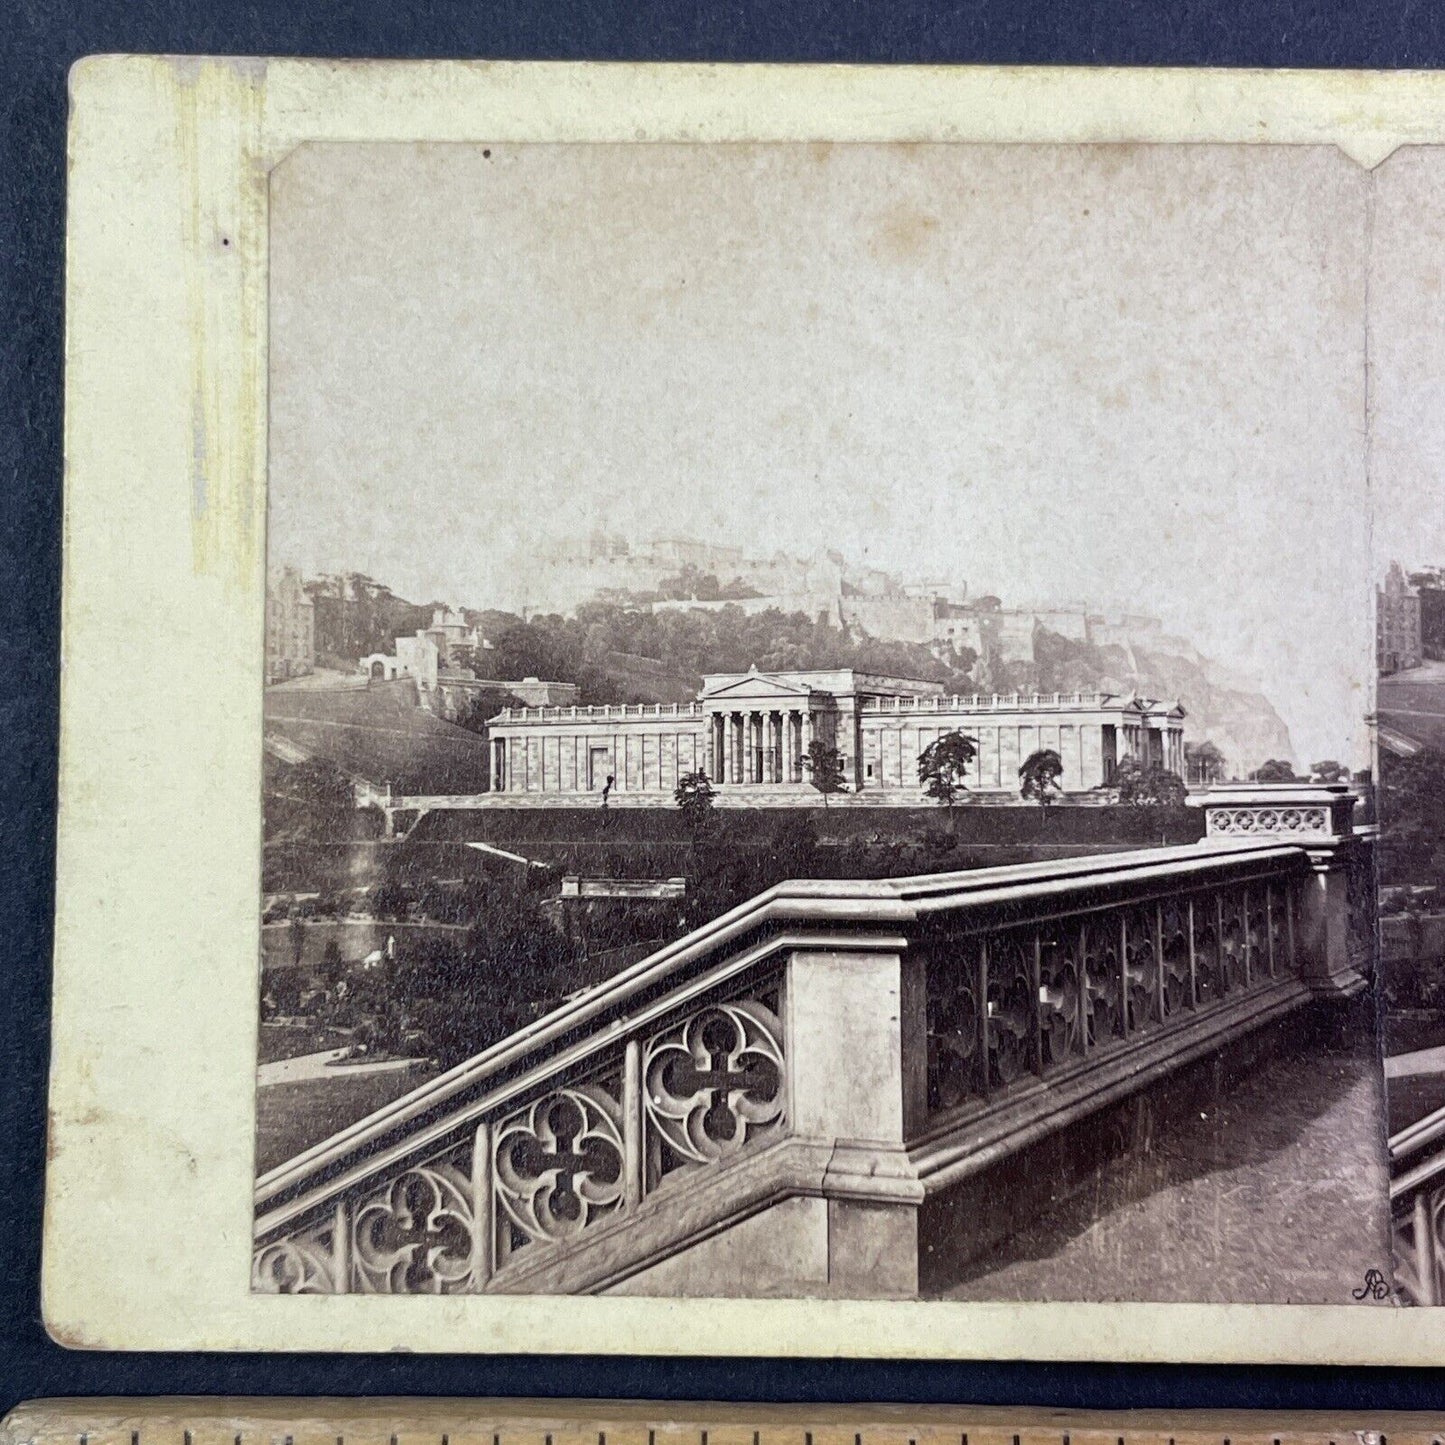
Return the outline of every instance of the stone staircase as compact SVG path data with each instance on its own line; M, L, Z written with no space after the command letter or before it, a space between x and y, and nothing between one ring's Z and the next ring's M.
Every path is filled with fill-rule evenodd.
M887 879L796 880L780 883L632 964L422 1086L259 1177L255 1192L253 1288L288 1293L529 1293L896 1298L943 1292L1032 1212L1053 1210L1059 1180L1086 1186L1101 1146L1155 1116L1130 1101L1177 1081L1183 1104L1225 1067L1241 1079L1263 1066L1266 1038L1299 1039L1306 1012L1351 1007L1374 964L1373 837L1353 830L1348 790L1292 788L1206 798L1206 809L1255 810L1249 837L1208 834L1196 844Z

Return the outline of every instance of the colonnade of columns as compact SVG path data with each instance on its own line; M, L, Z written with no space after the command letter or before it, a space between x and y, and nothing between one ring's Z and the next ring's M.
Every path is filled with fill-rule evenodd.
M795 783L804 781L803 760L813 739L811 714L805 709L747 710L710 713L708 721L708 775L714 783L745 784Z
M1126 752L1145 765L1156 764L1183 776L1184 766L1183 739L1182 729L1150 727L1147 723L1135 726L1125 726L1122 739Z

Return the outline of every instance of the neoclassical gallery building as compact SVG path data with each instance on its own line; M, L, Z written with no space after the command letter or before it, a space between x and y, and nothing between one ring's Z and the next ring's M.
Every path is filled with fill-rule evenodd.
M900 802L918 797L917 758L941 734L961 730L978 744L968 788L977 793L1017 793L1019 764L1037 749L1053 749L1063 761L1063 791L1082 794L1110 785L1117 765L1126 755L1183 773L1183 709L1178 704L1102 693L972 696L945 695L940 684L840 670L762 673L709 674L698 697L687 702L597 706L531 706L505 709L490 721L492 791L566 805L605 789L639 803L646 794L669 803L680 775L702 770L720 792L771 804L817 799L802 762L816 738L840 750L848 792L858 795L895 795Z

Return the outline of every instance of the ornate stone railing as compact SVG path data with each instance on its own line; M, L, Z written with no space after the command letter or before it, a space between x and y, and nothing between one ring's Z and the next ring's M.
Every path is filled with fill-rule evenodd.
M1130 881L1126 897L1026 924L977 932L950 930L927 946L928 1096L931 1112L946 1111L972 1100L986 1100L1029 1076L1042 1078L1192 1015L1204 1014L1301 972L1296 937L1303 874L1289 854L1252 857L1243 872L1230 860L1191 879L1149 874Z
M1320 995L1347 995L1364 985L1350 912L1365 907L1350 874L1368 878L1368 845L1345 831L1301 841L1258 836L1047 863L891 880L781 883L257 1181L254 1284L260 1290L307 1292L603 1292L914 1295L919 1287L919 1217L923 1201Z
M720 1163L779 1134L788 1115L777 975L762 974L705 1006L658 1018L653 1028L590 1053L573 1067L511 1092L459 1129L448 1123L415 1157L339 1194L329 1210L300 1230L288 1230L258 1247L253 1268L256 1287L293 1292L454 1293L525 1281L534 1260L618 1219L695 1169Z
M1349 831L1356 798L1346 784L1317 784L1302 783L1254 784L1212 786L1206 795L1206 835L1214 837L1286 836L1304 838L1328 838Z

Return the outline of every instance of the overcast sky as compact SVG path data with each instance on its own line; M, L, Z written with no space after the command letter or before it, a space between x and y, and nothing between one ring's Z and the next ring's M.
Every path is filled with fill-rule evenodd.
M804 555L823 545L908 576L952 576L1009 600L1076 600L1155 613L1206 651L1255 674L1291 728L1299 758L1360 755L1371 655L1366 487L1364 321L1371 176L1332 148L873 146L320 146L300 149L272 177L271 564L363 569L412 598L515 606L537 545L603 527L635 537L683 534ZM1438 219L1445 220L1442 188L1419 183ZM1445 353L1429 358L1435 392L1445 383ZM1427 425L1436 436L1445 411L1434 396ZM1403 225L1422 203L1413 195L1397 207Z

